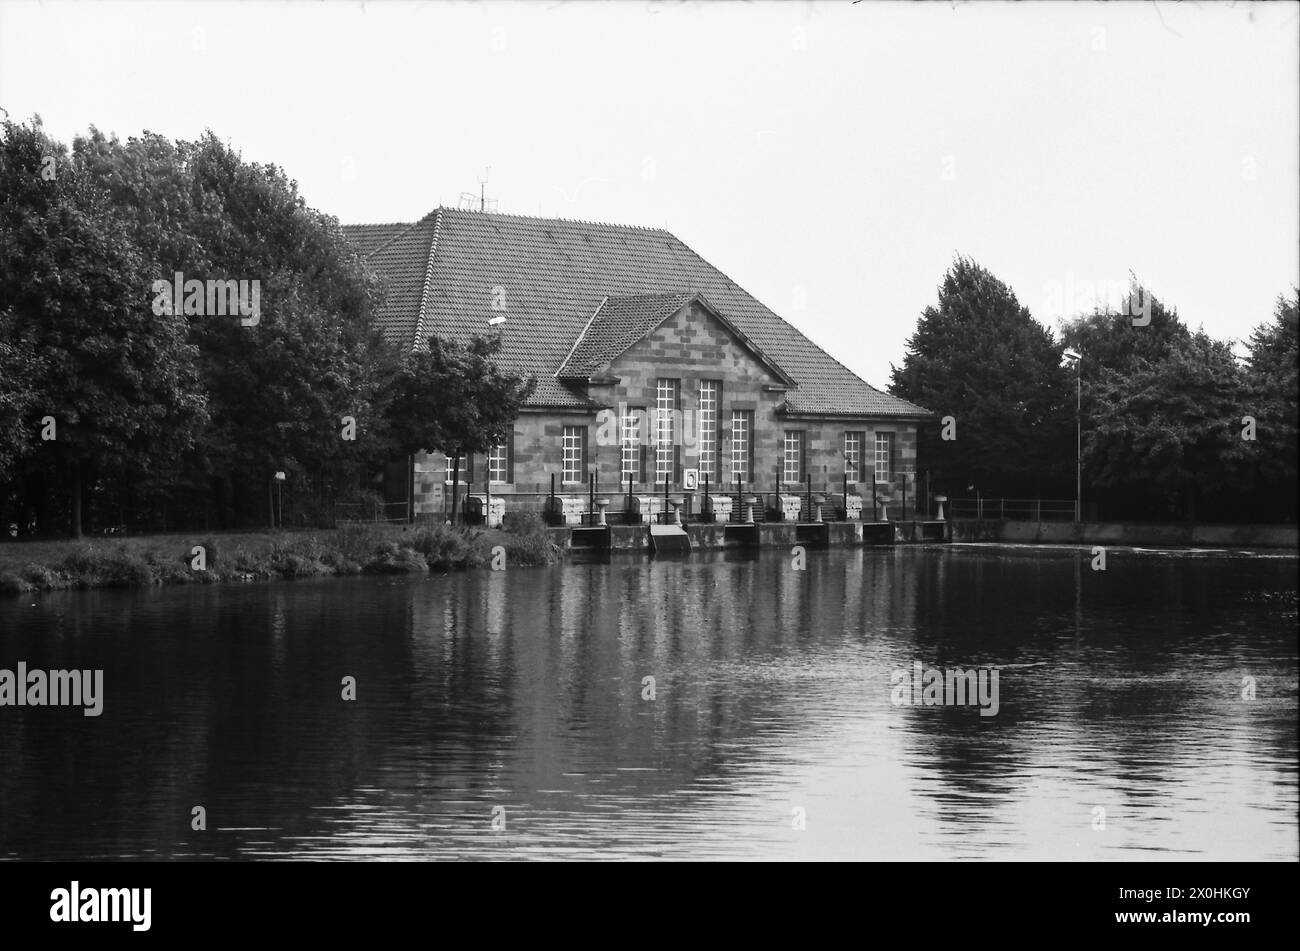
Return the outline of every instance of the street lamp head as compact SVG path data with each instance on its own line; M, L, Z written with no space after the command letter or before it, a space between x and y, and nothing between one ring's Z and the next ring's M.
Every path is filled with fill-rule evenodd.
M1065 349L1062 355L1067 359L1073 361L1081 361L1081 355L1072 349Z

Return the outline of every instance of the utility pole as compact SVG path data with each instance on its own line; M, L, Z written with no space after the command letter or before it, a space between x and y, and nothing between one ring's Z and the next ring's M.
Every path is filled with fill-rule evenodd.
M1081 359L1077 363L1076 383L1076 522L1082 522L1081 467Z
M1082 522L1082 497L1081 488L1082 484L1081 449L1081 368L1082 358L1080 354L1072 350L1068 349L1063 352L1064 357L1072 362L1076 371L1076 492L1075 523Z

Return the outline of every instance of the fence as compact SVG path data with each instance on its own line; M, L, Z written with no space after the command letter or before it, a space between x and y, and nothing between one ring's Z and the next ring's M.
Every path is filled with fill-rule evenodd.
M694 490L684 489L681 484L645 483L598 484L593 476L584 484L566 483L517 483L509 487L460 484L456 504L458 522L467 519L465 501L469 495L488 495L506 500L506 512L532 511L547 517L552 524L558 523L550 498L576 500L581 503L581 525L596 524L600 517L596 500L609 500L604 519L607 524L643 524L633 498L653 497L656 522L670 522L677 518L670 501L679 501L682 522L728 521L732 523L747 522L751 514L755 522L783 520L781 496L793 496L799 499L797 522L813 522L820 515L823 520L844 520L844 492L861 497L861 520L876 521L886 514L891 521L925 516L916 507L916 499L908 495L906 483L899 483L897 494L891 494L888 486L867 484L827 480L815 487L810 477L799 483L786 483L777 478L763 487L756 482L736 483L715 483L702 478ZM730 499L730 514L724 519L711 518L709 502ZM444 498L442 518L450 518L453 503L449 494Z
M971 499L951 499L945 503L947 517L954 519L977 519L1031 521L1073 521L1075 516L1075 500L982 498L978 497Z
M405 502L384 503L372 502L357 502L345 503L335 503L334 517L335 525L362 522L406 522L408 518L409 504Z

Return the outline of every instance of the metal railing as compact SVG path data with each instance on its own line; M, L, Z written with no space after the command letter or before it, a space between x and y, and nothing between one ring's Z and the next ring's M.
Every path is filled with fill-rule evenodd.
M390 522L407 522L409 508L407 502L380 503L376 502L336 502L334 509L334 524Z
M985 498L978 496L974 498L951 498L943 504L948 518L956 519L1034 521L1074 521L1076 504L1074 500Z
M644 524L648 519L638 509L637 498L652 497L655 521L661 523L676 520L670 500L680 500L682 522L725 521L734 524L747 522L751 512L755 523L782 519L781 496L796 496L800 501L796 522L814 522L819 514L824 521L845 520L843 492L861 497L860 520L877 521L886 513L891 521L926 517L902 483L879 485L879 504L874 504L873 484L827 480L816 486L809 478L797 483L788 483L776 478L763 487L758 482L716 483L701 479L695 489L686 489L682 483L643 483L600 484L590 477L587 483L519 483L489 486L460 483L456 505L457 521L468 520L466 501L471 494L505 500L507 512L531 511L542 515L551 524L560 524L557 499L579 500L581 525L599 524L598 498L610 501L605 513L606 524ZM725 498L731 500L730 511L725 518L710 516L711 502ZM451 518L452 504L449 492L443 499L441 517Z

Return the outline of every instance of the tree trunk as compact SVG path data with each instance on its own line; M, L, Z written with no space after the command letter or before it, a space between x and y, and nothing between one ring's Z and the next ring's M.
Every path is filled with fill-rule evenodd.
M82 539L82 481L80 465L74 465L72 472L72 501L71 524L71 534L74 539Z
M274 532L275 526L274 485L274 479L268 480L268 513L270 529Z

